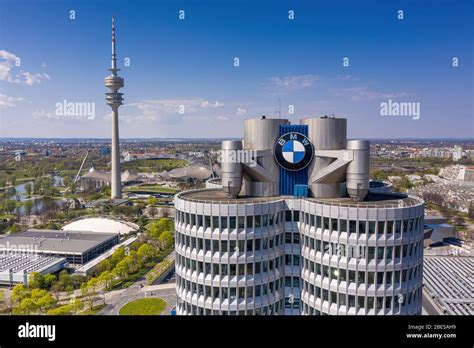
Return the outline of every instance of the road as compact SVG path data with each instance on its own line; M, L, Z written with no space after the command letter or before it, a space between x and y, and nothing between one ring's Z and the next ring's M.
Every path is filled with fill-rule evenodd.
M118 315L120 309L127 303L134 300L144 298L161 298L166 301L167 304L165 310L163 311L163 315L169 315L170 309L176 305L176 298L175 283L148 286L140 287L138 282L128 288L123 290L113 291L106 294L106 300L107 306L99 313L102 315Z
M102 315L118 315L120 308L129 302L137 299L154 297L155 298L159 297L166 301L167 305L162 315L169 315L171 308L175 306L176 302L175 282L174 271L173 269L159 284L146 285L146 281L145 276L141 278L132 285L125 289L107 292L105 298L107 305L100 313ZM168 259L175 259L175 253L174 251L167 256Z

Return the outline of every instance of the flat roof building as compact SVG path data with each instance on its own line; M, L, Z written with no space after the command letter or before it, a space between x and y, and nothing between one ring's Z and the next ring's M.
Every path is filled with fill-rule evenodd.
M453 315L474 315L474 257L462 256L424 256L424 277L425 288L432 297L446 314Z
M3 251L0 255L0 284L10 285L11 286L17 283L21 283L26 286L31 273L36 272L40 273L42 275L49 273L54 273L62 269L68 265L66 258L33 254L11 253Z
M50 230L30 229L24 232L16 233L0 239L0 250L8 252L17 252L24 251L41 255L54 256L66 258L69 263L76 264L83 264L95 258L119 242L119 233L106 233L79 231L72 231Z

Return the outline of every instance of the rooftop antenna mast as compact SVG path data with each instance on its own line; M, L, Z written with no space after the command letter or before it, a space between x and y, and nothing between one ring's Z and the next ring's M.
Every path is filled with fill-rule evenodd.
M275 114L278 114L278 118L281 119L281 97L278 97L278 108L275 112Z

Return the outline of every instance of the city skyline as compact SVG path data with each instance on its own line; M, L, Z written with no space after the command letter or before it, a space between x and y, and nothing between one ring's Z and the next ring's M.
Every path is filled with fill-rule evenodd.
M267 2L213 4L204 10L194 2L141 3L138 7L106 1L96 4L67 2L56 4L40 1L21 6L10 0L0 5L9 16L2 16L0 55L0 137L45 138L110 138L110 115L103 98L103 86L99 78L107 67L110 38L110 16L115 13L120 37L119 66L127 82L123 90L126 96L120 119L122 138L183 138L242 137L241 121L264 114L268 117L278 117L276 110L281 99L281 117L293 120L330 114L347 118L351 131L349 137L388 139L405 138L472 138L474 123L472 107L472 31L469 27L471 5L461 2L456 6L440 3L423 6L424 2L413 4L403 1L388 7L369 1L341 6L304 2L293 4L278 2L269 7ZM420 118L381 116L380 105L389 101L420 103ZM88 103L94 106L94 115L66 116L56 114L57 103ZM452 57L458 57L459 67L452 67ZM396 18L399 9L404 10L404 20ZM343 57L349 57L349 67L343 67ZM234 67L234 57L239 57L240 67ZM288 114L289 105L294 105L294 114ZM288 18L290 9L294 11L294 20ZM184 10L184 19L179 19L179 10ZM70 10L74 10L75 19L70 19ZM123 66L128 57L131 66ZM19 67L16 58L22 59Z

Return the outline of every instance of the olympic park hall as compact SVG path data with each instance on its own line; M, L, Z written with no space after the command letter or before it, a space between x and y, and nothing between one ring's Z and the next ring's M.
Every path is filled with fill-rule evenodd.
M209 188L182 192L176 196L176 283L178 315L420 315L422 308L422 281L424 202L419 198L380 189L372 190L369 179L370 153L368 140L347 140L347 119L328 117L302 119L298 124L292 124L287 120L262 117L245 121L243 141L223 141L221 153L221 181L213 180Z

